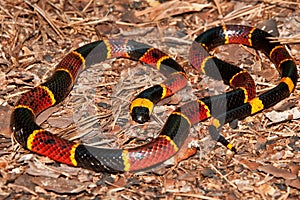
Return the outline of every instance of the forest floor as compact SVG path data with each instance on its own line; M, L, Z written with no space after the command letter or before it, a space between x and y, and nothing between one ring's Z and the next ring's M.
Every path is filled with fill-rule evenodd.
M19 145L12 136L10 128L10 114L17 99L26 91L42 83L50 76L56 65L68 52L85 44L107 37L132 39L158 48L167 53L185 68L190 84L187 88L157 106L150 121L144 125L135 124L129 117L129 104L136 94L151 85L162 82L164 77L140 63L124 59L117 59L100 63L85 70L80 76L70 95L60 104L44 112L37 119L37 124L64 138L102 147L119 148L127 148L149 142L151 138L156 137L170 112L194 95L198 97L215 94L226 89L222 83L207 79L193 69L188 62L189 48L196 36L208 29L223 24L240 24L273 30L274 39L287 44L300 72L300 2L296 0L276 1L265 0L261 1L245 0L237 1L171 0L173 1L137 0L104 1L100 0L61 1L55 0L0 1L1 34L0 47L0 131L0 199L244 199L300 199L300 101L300 86L298 85L292 95L272 108L241 120L233 126L225 125L221 133L237 147L237 155L211 140L207 133L208 120L195 125L187 141L193 144L197 151L183 161L176 156L154 169L136 173L99 173L81 168L67 166L30 152ZM214 50L214 54L248 70L256 81L258 93L266 91L278 83L279 75L274 67L265 56L258 52L240 45L221 46Z

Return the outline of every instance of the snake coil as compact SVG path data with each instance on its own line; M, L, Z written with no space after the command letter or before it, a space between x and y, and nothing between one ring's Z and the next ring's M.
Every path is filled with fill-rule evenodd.
M158 137L154 139L149 143L135 148L127 149L109 149L92 147L63 139L38 126L35 122L36 117L44 110L61 102L67 97L73 86L79 73L86 67L111 58L127 58L145 63L157 69L168 78L165 82L151 87L140 93L132 102L130 108L131 115L135 121L142 123L149 120L154 106L157 102L172 95L187 85L187 77L182 67L168 55L153 47L130 40L118 39L106 39L87 44L67 54L56 67L52 76L44 83L23 94L15 105L11 117L11 128L18 143L31 151L48 157L56 161L70 165L77 166L97 171L137 171L151 168L163 162L176 154L186 138L192 125L208 118L214 116L213 123L209 129L213 137L231 150L235 150L233 146L218 132L222 124L254 114L274 105L291 94L295 87L297 80L297 69L294 61L282 44L278 43L271 43L268 38L272 35L253 27L234 25L228 25L210 29L197 37L190 50L190 61L194 68L215 79L221 80L236 89L225 94L205 98L187 103L173 111L167 120ZM248 72L218 59L207 52L218 46L233 43L242 44L261 51L274 63L281 76L279 83L276 87L256 97L255 84Z

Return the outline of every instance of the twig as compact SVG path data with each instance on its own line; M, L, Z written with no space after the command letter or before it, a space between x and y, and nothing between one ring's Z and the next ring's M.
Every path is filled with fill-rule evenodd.
M220 198L215 198L207 196L206 196L199 194L182 193L174 193L174 195L179 196L191 197L196 198L207 200L217 200Z
M236 189L237 189L237 186L227 179L220 171L216 169L214 165L210 164L210 167L214 169L219 175L233 187Z

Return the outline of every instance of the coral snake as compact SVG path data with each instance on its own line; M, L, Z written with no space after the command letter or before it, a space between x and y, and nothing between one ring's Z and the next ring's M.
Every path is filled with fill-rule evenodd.
M279 43L269 41L270 34L256 28L238 25L227 25L210 29L197 37L193 43L190 52L190 61L194 68L215 79L221 80L235 89L226 93L189 102L173 111L168 118L158 137L146 144L135 148L125 149L115 149L99 148L69 141L61 138L40 127L35 122L36 117L44 110L63 101L71 90L79 73L86 67L107 59L123 57L143 62L157 69L168 78L165 82L153 86L137 95L130 105L130 112L135 121L142 123L148 120L155 104L159 101L172 95L187 85L187 77L182 67L168 55L153 47L130 40L120 39L106 39L87 44L67 54L56 67L52 76L44 83L23 94L15 105L11 117L11 128L18 143L31 151L48 157L56 161L70 165L77 166L97 171L108 171L112 172L125 171L137 171L149 169L163 162L176 154L186 138L192 125L213 116L212 124L209 128L212 137L230 149L235 151L234 147L218 132L222 124L251 115L274 105L291 94L295 87L297 80L297 71L295 62L284 46ZM244 70L211 56L208 52L218 46L233 43L242 44L263 52L275 65L281 76L278 85L266 92L256 96L255 83L249 74Z

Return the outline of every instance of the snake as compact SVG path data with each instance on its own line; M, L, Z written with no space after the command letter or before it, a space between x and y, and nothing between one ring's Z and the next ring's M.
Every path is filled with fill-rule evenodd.
M294 60L287 50L285 46L277 42L271 42L269 33L251 26L235 25L224 25L209 29L198 36L191 45L189 56L190 64L198 71L216 80L221 80L234 89L229 92L190 101L172 111L161 130L158 136L146 144L132 148L102 148L64 139L38 125L36 121L37 116L43 111L62 102L70 93L81 71L90 66L109 59L118 58L125 58L141 62L156 69L167 78L164 82L150 87L139 93L131 102L129 109L132 119L138 123L144 123L149 121L155 105L160 101L173 95L178 91L186 87L188 83L188 77L183 67L166 53L149 45L132 40L116 38L105 38L101 40L89 43L69 52L56 66L52 75L43 83L22 94L15 104L11 116L10 126L14 137L21 146L30 151L49 158L60 163L84 168L98 172L104 171L111 172L132 172L148 170L159 165L173 156L179 151L189 134L191 127L195 124L212 117L211 124L208 129L213 139L235 152L236 148L219 133L223 124L255 114L274 105L289 96L295 88L297 81L297 68ZM256 95L256 88L254 80L247 71L234 65L221 60L209 53L215 48L227 44L241 44L263 52L274 64L280 75L278 83L275 87L260 95Z

